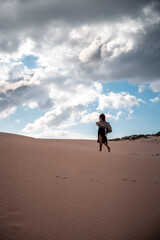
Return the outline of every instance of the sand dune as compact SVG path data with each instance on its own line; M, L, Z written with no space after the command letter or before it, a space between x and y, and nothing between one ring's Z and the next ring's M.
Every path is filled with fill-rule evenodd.
M160 138L153 137L146 139L139 139L135 141L126 141L110 142L111 150L109 154L104 146L102 152L98 152L98 145L96 141L82 140L44 140L4 133L0 133L0 240L108 240L156 240L160 239Z

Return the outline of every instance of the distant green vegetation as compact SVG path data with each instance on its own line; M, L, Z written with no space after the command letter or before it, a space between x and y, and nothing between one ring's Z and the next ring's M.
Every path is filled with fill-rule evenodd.
M127 136L120 138L110 139L110 141L114 141L125 140L135 140L141 138L147 138L151 136L154 136L159 137L160 135L160 131L154 134L148 134L144 135L144 134L135 135Z

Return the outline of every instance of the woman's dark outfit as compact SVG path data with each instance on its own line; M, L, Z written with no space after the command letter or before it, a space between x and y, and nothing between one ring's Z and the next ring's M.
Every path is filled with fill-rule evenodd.
M107 143L107 138L105 134L105 129L104 128L100 128L99 126L98 133L98 138L97 142L99 143L100 142L99 139L99 135L101 135L102 139L102 143Z

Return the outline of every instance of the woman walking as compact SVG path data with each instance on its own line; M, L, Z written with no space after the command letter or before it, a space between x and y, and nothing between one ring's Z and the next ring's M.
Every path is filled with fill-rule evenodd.
M98 138L97 142L99 143L99 151L102 151L102 144L103 144L107 147L108 151L109 152L110 152L110 148L108 144L107 138L105 132L105 128L102 126L105 125L106 121L105 120L105 113L104 115L103 113L99 115L99 122L95 123L97 124L98 127L99 125L98 134Z

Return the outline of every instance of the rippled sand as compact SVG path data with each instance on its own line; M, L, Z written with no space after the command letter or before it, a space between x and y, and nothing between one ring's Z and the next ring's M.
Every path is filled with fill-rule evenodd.
M103 151L99 153L97 141L81 140L43 140L10 134L0 133L0 240L101 240L160 240L160 138L141 139L134 141L126 141L110 142L111 151L109 154L103 145Z

